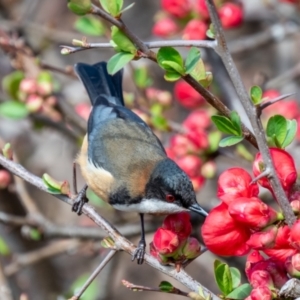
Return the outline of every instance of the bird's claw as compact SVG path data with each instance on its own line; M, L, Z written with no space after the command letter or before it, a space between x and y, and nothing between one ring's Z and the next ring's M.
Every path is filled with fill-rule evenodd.
M74 202L72 206L72 211L80 215L82 214L82 209L84 205L84 204L88 202L88 198L86 196L86 191L87 187L84 187L78 194L74 200Z
M140 241L137 248L135 250L132 256L132 260L133 262L136 258L138 264L140 265L143 264L144 260L144 259L146 244L144 241Z

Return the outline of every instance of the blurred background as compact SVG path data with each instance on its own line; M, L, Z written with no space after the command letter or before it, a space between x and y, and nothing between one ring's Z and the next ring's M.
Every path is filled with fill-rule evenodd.
M14 159L40 178L46 172L59 181L67 180L72 183L73 165L86 129L86 122L90 107L88 98L82 85L74 74L72 67L76 62L95 63L103 60L107 61L114 53L112 49L101 48L82 51L67 55L60 55L61 45L71 45L73 39L81 39L85 35L89 42L109 42L110 25L97 19L82 19L68 10L66 1L54 0L0 0L0 111L0 148L9 142L14 152ZM106 235L85 216L78 216L71 212L71 207L15 178L4 170L0 170L0 260L1 264L0 283L8 282L12 295L11 299L68 299L106 255L107 251L99 242ZM166 82L163 78L163 71L154 63L146 60L132 61L125 69L123 84L126 103L150 124L167 148L168 152L187 173L192 169L191 176L200 203L208 210L220 203L216 196L216 184L219 174L229 167L239 166L249 170L255 149L246 142L238 147L217 149L216 145L221 138L208 118L216 112L204 104L204 99L184 84ZM245 1L234 2L242 11L241 22L225 31L229 47L247 89L254 85L260 85L269 99L288 93L295 94L263 114L265 119L272 113L280 113L289 118L299 119L300 113L298 106L300 65L299 1ZM140 285L157 287L162 280L168 280L177 287L186 290L183 286L146 265L139 266L125 253L118 253L101 273L82 299L145 299L179 299L180 296L146 292L136 293L125 288L121 283L122 278ZM187 32L185 27L192 18L202 20L201 12L196 12L181 20L171 15L174 22L171 27L154 27L171 14L162 8L159 0L136 0L135 5L121 17L131 30L144 41L172 39L202 39L196 29ZM220 59L213 51L203 49L201 53L207 72L213 72L213 81L209 89L231 109L238 111L245 125L249 123ZM140 229L138 215L116 211L89 192L90 203L134 243L138 242ZM205 253L187 267L187 273L216 294L217 290L213 276L213 254ZM197 110L197 131L197 144L183 133L183 128L188 127L186 119ZM146 216L147 242L151 241L153 233L161 224L163 217ZM193 235L201 240L200 228L203 220L191 214L194 231ZM244 259L227 259L231 266L237 266L243 273ZM296 155L299 146L297 140L287 150ZM196 159L185 159L191 148ZM82 187L84 183L78 171L78 186ZM189 49L179 48L180 53L185 56ZM265 201L271 200L271 195L265 194ZM124 6L132 3L126 0Z

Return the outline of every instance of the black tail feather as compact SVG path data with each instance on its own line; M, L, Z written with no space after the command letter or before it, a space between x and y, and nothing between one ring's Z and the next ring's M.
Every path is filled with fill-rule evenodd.
M108 74L106 66L106 62L100 62L94 65L90 65L83 63L79 63L74 66L74 69L77 75L84 85L87 91L91 101L93 107L99 95L104 95L108 96L108 101L115 104L124 106L124 103L122 89L122 71L117 72L116 74L112 76Z

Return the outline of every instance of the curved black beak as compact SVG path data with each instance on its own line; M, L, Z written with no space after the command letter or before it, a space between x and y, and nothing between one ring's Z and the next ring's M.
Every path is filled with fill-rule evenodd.
M188 207L188 209L205 217L209 216L208 215L208 213L197 203L195 203Z

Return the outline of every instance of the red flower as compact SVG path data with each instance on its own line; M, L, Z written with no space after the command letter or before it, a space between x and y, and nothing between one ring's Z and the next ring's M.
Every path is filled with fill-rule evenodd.
M0 189L4 189L8 187L8 186L11 182L11 177L10 173L6 170L2 169L1 171L0 169Z
M205 129L209 127L211 123L211 120L209 115L207 111L205 110L198 109L190 113L186 119L184 120L183 124L182 124L185 129L189 131L196 131Z
M187 155L189 153L196 153L198 150L198 148L187 136L179 134L175 134L177 135L172 136L170 140L170 148L175 156L180 157Z
M285 263L286 270L288 271L289 275L291 275L293 277L300 278L300 254L298 253L292 256L288 257Z
M255 270L251 275L251 277L249 281L253 288L256 288L260 286L266 286L269 288L273 288L274 284L271 276L270 273L264 270Z
M19 90L27 94L33 94L37 92L37 81L33 78L24 78L20 83Z
M196 10L200 15L203 19L208 19L209 17L209 15L208 8L207 8L205 0L197 0L195 8Z
M152 33L157 36L163 37L167 37L176 33L179 29L176 23L170 18L165 18L157 21L152 29Z
M275 170L284 190L288 192L297 179L297 174L293 158L289 153L284 150L276 148L270 148L270 153L274 164ZM253 165L253 171L255 178L262 173L264 164L262 158L260 151L256 156ZM267 177L260 178L258 181L260 185L272 191L269 181Z
M189 21L185 28L184 29L182 38L188 40L202 40L206 38L206 32L208 28L207 24L204 22L200 20L192 19L194 20Z
M240 197L242 198L237 198L229 204L228 209L230 215L236 220L254 229L258 229L263 228L277 220L277 212L263 202L258 198L251 197L253 198Z
M158 253L161 254L166 255L170 255L174 254L177 250L179 246L179 239L177 234L170 230L163 228L158 228L158 230L154 233L153 240L153 245Z
M277 234L278 230L276 226L272 225L268 227L263 231L253 233L250 238L247 242L247 245L253 249L263 250L263 249L272 247L275 245L275 241Z
M244 300L272 300L273 297L272 294L271 290L266 286L260 286L252 290L250 296L249 296Z
M270 249L265 249L263 250L266 254L272 258L274 258L284 263L287 258L288 257L293 255L297 253L298 251L294 248L291 245L289 241L290 235L290 228L286 225L278 228L278 232L275 241L275 246Z
M180 242L187 239L191 233L192 229L192 227L190 221L190 216L188 212L179 212L181 213L172 214L167 216L164 221L162 227L170 231L171 231L177 235Z
M243 11L242 7L233 3L228 2L223 5L218 11L220 18L221 23L224 28L226 29L233 28L237 27L242 24L243 18Z
M258 186L256 183L251 184L252 178L248 172L241 168L230 168L221 174L218 180L218 185L217 196L224 202L229 205L231 202L237 198L244 197L254 197L258 196L259 191Z
M180 80L176 82L174 89L174 93L180 104L185 107L191 109L198 107L204 103L205 103L205 101L203 97L192 87L186 82L182 80Z
M188 0L161 0L161 3L162 9L166 11L172 15L179 18L185 17L190 11L191 9L191 2Z
M221 204L211 210L202 227L202 234L205 244L209 250L218 255L225 256L239 256L247 254L250 249L246 243L249 238L251 234L249 228L240 223L236 221L229 215L227 206L225 203L221 203Z
M176 162L181 169L190 177L194 177L200 175L202 162L200 158L198 156L194 155L186 155L176 160Z
M290 233L290 242L292 246L299 250L300 250L300 220L297 220L293 225L291 228Z

